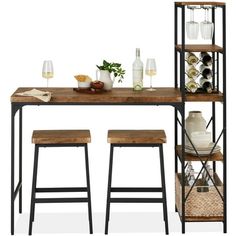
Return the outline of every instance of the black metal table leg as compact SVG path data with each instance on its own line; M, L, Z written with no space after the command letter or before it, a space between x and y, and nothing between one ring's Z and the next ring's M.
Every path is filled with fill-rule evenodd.
M90 183L89 168L88 152L88 148L86 143L84 147L85 149L85 158L86 168L86 172L87 188L88 204L88 210L89 220L89 224L90 234L93 234L93 230L92 215L91 197L90 187Z
M110 159L109 168L108 181L107 198L106 216L105 223L105 234L108 234L108 226L110 215L110 200L111 190L112 174L113 157L113 152L114 148L112 144L111 143L110 150Z
M18 193L19 193L19 213L22 213L22 106L20 105L16 105L12 103L11 106L11 235L14 235L14 213L15 211L14 202L16 198ZM14 182L15 174L15 117L16 113L19 109L19 180L17 185L15 189L15 180Z
M14 107L12 104L11 111L11 235L14 235L14 167L15 163L14 160L15 142L15 121L14 123L15 111Z

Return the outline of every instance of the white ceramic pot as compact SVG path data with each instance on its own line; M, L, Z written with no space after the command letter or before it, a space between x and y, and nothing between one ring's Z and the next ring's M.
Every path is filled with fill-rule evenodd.
M186 131L189 137L191 137L192 132L206 132L206 122L204 118L202 116L202 112L200 111L191 111L190 110L189 115L186 119L185 124ZM185 140L185 144L187 145L191 145L186 135Z

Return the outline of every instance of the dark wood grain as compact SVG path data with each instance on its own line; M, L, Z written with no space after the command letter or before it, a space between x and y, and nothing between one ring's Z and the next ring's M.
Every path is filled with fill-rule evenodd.
M191 45L187 44L185 46L185 51L188 52L223 52L223 48L217 45L200 44L195 44ZM176 45L176 49L179 51L182 51L182 45Z
M37 144L56 144L69 143L73 144L84 143L90 143L91 141L90 131L88 130L34 130L33 132L32 139L32 143Z
M164 130L109 130L108 133L108 143L137 143L135 144L141 143L145 143L149 144L153 143L158 144L167 142L166 141L166 134L165 134Z

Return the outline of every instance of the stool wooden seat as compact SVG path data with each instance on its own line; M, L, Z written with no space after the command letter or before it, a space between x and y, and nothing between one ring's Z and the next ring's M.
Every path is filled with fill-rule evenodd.
M35 210L35 203L79 203L84 202L88 203L88 207L89 229L91 235L93 233L92 218L91 196L90 189L89 165L88 154L88 145L91 141L90 130L34 130L32 136L32 141L35 145L34 161L33 178L32 184L31 203L29 225L29 235L33 234L32 233L32 225L34 220ZM42 187L38 188L37 185L38 160L39 158L39 149L42 147L83 147L84 149L85 158L86 178L87 186L77 187ZM58 198L50 197L38 197L36 193L68 193L71 192L75 193L84 192L88 196L82 197L64 197ZM54 167L58 165L54 165Z
M37 144L52 144L69 143L73 144L78 143L90 143L91 141L90 131L88 130L36 130L34 131L33 132L32 139L32 143Z
M155 143L159 144L162 143L166 143L166 136L164 130L109 130L108 133L108 143L146 143L150 144L151 143Z
M164 163L163 144L166 140L165 130L109 130L107 140L110 145L110 157L108 177L107 200L106 206L105 229L105 234L108 234L108 227L110 216L110 204L113 203L163 203L163 216L165 224L165 233L169 234L167 209L166 192L165 178ZM113 164L114 148L117 147L158 147L159 149L160 170L161 174L161 186L155 187L119 187L112 187L112 174ZM161 193L161 197L153 197L145 198L141 197L137 198L132 197L112 197L111 194L112 192L119 193L138 193Z

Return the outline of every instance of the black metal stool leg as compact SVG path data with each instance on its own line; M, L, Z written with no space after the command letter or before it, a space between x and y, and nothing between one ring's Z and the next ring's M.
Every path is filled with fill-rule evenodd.
M109 168L108 181L107 198L106 212L105 227L105 234L108 234L108 224L110 216L110 200L111 190L112 174L113 157L113 152L114 148L112 144L111 143L110 150L110 159Z
M29 232L28 232L30 236L32 233L32 228L33 218L35 203L35 199L36 183L37 177L38 161L38 157L39 149L38 145L35 145L34 163L33 176L32 186L31 201L30 218L29 223Z
M166 234L169 234L168 221L167 209L166 192L165 176L164 165L163 151L163 147L162 143L159 147L160 161L161 175L162 189L163 193L162 191L163 197L163 211L165 223L165 230Z
M85 149L85 156L86 172L87 188L88 204L88 210L89 220L89 224L90 234L93 234L93 230L92 215L91 197L90 186L89 168L88 152L88 148L86 143L84 147Z
M19 213L22 213L22 184L23 186L22 181L22 107L19 111L19 181L21 184L21 188L19 190Z

